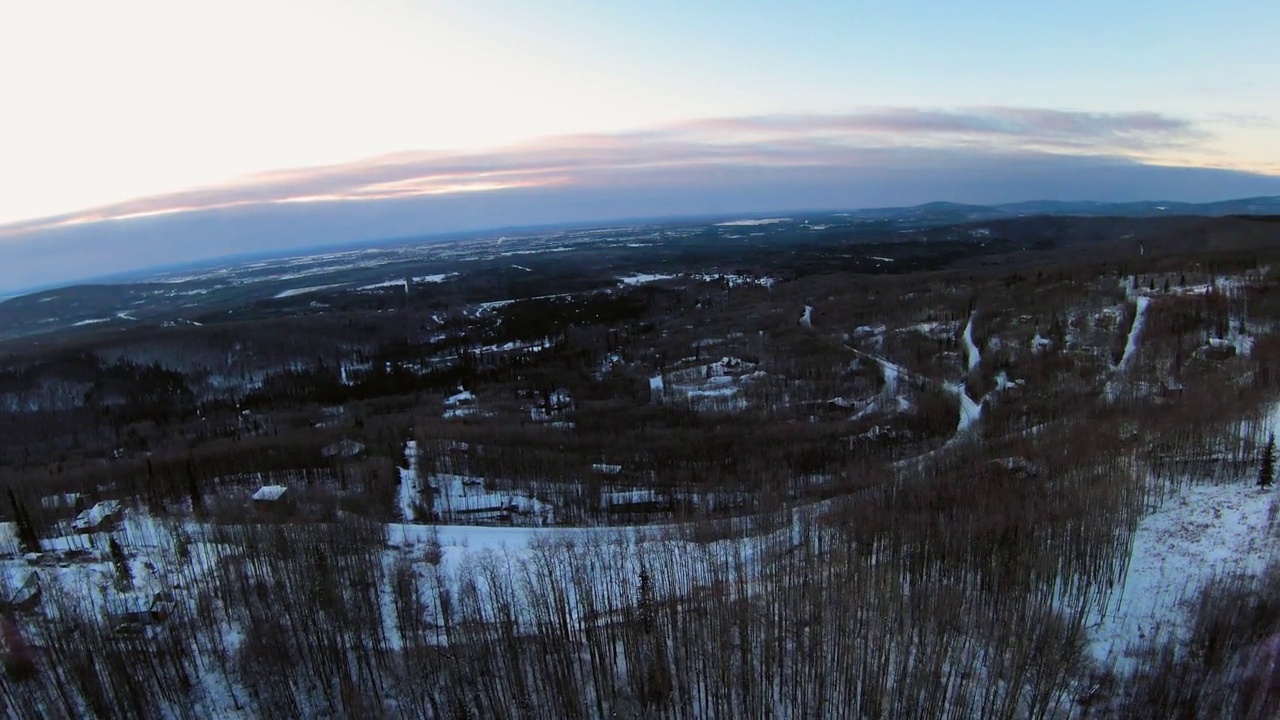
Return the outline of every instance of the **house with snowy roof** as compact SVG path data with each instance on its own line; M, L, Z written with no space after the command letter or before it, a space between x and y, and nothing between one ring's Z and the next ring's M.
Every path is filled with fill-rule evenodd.
M286 486L273 484L260 487L251 497L252 505L264 514L277 515L289 514L293 507L293 495Z
M112 530L119 521L122 510L120 500L107 500L98 503L78 514L72 523L73 530L77 533L92 533Z

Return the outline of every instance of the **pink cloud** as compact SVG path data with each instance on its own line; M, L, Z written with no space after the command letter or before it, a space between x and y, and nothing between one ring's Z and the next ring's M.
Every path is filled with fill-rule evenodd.
M0 227L0 235L23 234L54 227L177 213L270 204L374 200L624 182L629 174L657 169L671 170L722 167L855 167L866 163L877 149L923 148L972 153L1042 152L1081 155L1131 157L1151 150L1177 148L1204 139L1206 133L1185 120L1153 113L1088 113L1026 108L989 107L958 110L884 108L840 115L789 115L695 120L642 132L554 137L484 153L402 152L344 164L261 173L221 186L194 189Z

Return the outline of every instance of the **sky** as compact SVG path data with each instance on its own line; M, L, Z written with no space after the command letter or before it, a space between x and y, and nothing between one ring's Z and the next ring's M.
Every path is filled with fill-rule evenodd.
M1081 0L1073 2L790 2L736 1L608 3L574 1L230 0L215 2L49 0L0 5L0 290L66 281L147 266L251 251L546 222L605 221L609 218L910 204L929 201L994 202L1036 199L1199 200L1280 193L1280 2L1226 0L1218 3Z

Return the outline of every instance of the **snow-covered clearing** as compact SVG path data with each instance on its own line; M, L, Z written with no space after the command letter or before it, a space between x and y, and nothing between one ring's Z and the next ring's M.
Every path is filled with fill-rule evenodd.
M349 283L336 283L334 284L321 285L299 288L295 288L282 291L273 296L273 299L283 299L330 289L344 287Z
M1132 653L1140 644L1160 636L1185 639L1191 620L1188 603L1209 582L1237 573L1256 575L1265 567L1275 544L1272 532L1274 492L1257 489L1251 481L1228 484L1193 486L1165 501L1162 506L1142 519L1133 538L1131 555L1123 583L1089 627L1089 649L1095 660L1126 665L1132 662Z
M413 277L412 280L415 283L442 283L447 280L458 275L455 271L451 273L445 273Z
M689 276L703 282L726 282L732 288L743 286L750 286L771 287L776 283L775 279L770 277L760 277L748 275L713 273L699 273Z
M485 312L519 302L538 300L554 299L566 297L572 297L576 293L568 292L522 298L510 299L484 302L476 304L476 314L477 316Z
M712 363L690 365L669 371L664 375L650 377L650 390L657 402L685 400L694 410L709 411L739 411L747 408L747 400L739 394L745 386L768 375L756 365L736 357L726 356Z
M765 218L761 219L746 219L723 222L715 224L718 226L725 227L735 227L756 226L776 224L786 222L790 222L792 218Z
M357 290L362 291L371 291L395 287L399 288L403 288L407 294L409 290L409 281L402 279L397 280L392 280L358 287Z
M654 273L652 274L636 274L618 279L622 284L631 286L672 279L678 276L671 274L662 274Z
M539 524L551 521L552 506L527 494L487 489L488 481L482 478L453 474L433 474L427 479L433 493L432 508L434 514L444 521L484 521L501 520L509 515L518 514L534 518Z

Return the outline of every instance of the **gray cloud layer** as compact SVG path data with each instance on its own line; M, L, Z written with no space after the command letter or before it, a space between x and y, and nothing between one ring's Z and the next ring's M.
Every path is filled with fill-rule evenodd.
M280 250L370 239L546 223L605 221L621 217L732 213L784 209L868 207L945 200L982 203L1036 199L1167 200L1200 201L1280 192L1280 179L1240 172L1146 165L1134 159L1149 151L1178 149L1204 141L1205 133L1186 121L1152 113L1102 114L1014 108L982 108L959 111L887 109L835 116L780 116L702 120L631 134L570 136L482 154L403 153L351 164L262 174L232 185L171 194L70 215L0 228L0 288L14 288L256 250Z

